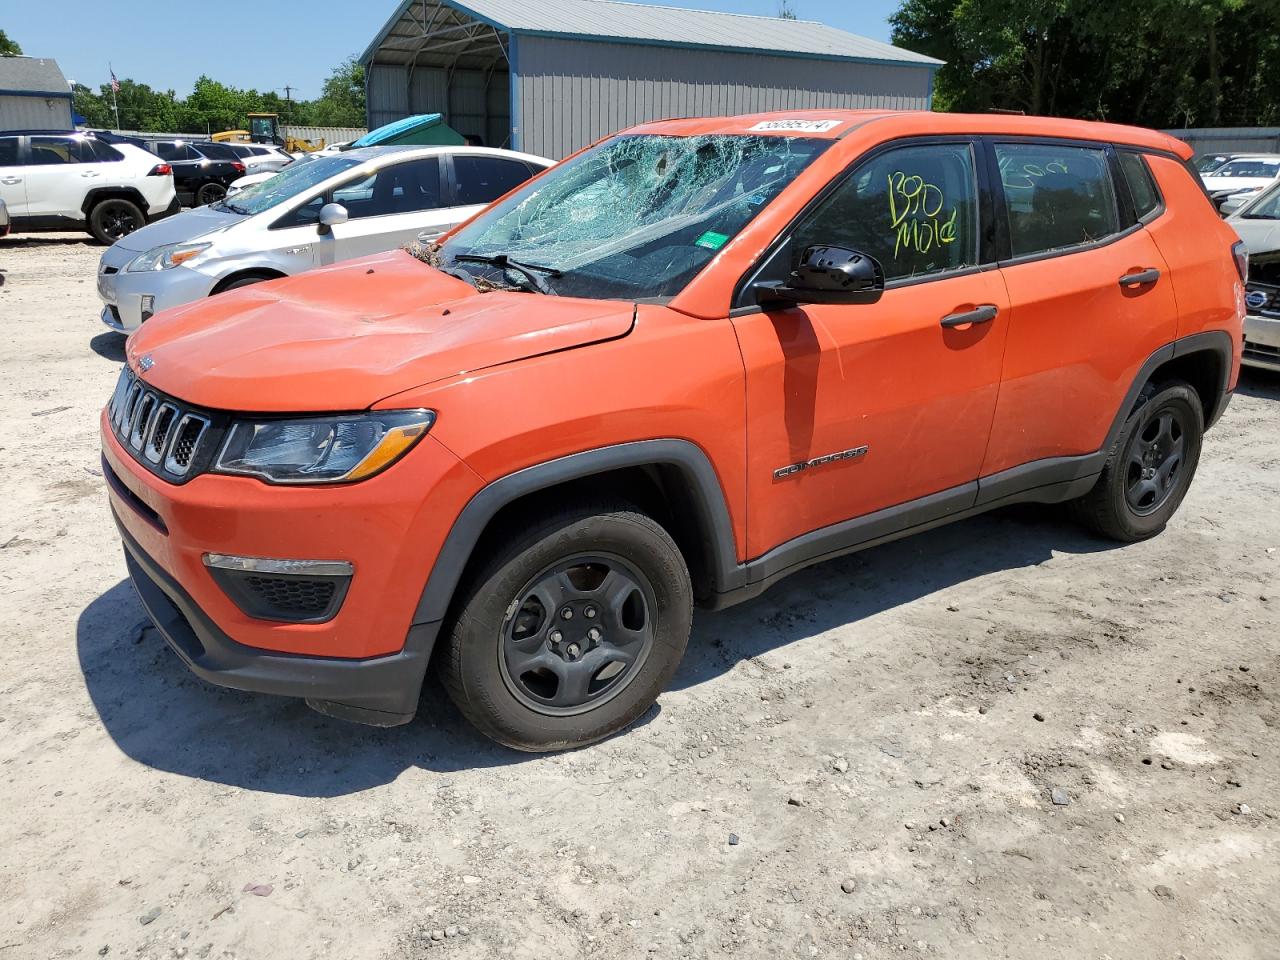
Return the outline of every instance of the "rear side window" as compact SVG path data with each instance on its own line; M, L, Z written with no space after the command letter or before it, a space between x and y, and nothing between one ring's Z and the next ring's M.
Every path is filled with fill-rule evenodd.
M1114 191L1106 154L1102 149L1046 144L996 144L995 148L1005 197L1012 254L1016 258L1093 243L1119 232L1119 220Z
M531 177L528 167L520 162L495 157L462 155L454 157L453 161L456 180L456 204L461 205L488 204Z
M892 149L862 164L813 210L798 227L792 238L792 267L796 266L807 247L817 245L841 246L868 254L882 263L887 281L926 276L977 265L978 259L978 207L973 150L969 144L932 144Z
M210 143L202 143L191 148L204 157L211 159L236 161L240 156L229 146L211 141Z
M1141 155L1121 150L1118 156L1134 205L1136 217L1140 220L1144 219L1159 208L1161 204L1161 198L1149 168Z
M179 162L191 159L190 151L184 143L178 143L161 141L152 144L152 152L156 153L160 158L168 162Z
M10 166L14 166L18 165L18 137L0 137L0 167Z

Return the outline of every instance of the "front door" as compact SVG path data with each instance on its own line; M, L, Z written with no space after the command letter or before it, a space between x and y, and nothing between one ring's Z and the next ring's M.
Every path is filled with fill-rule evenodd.
M1134 379L1155 346L1175 338L1178 314L1168 267L1150 234L1134 220L1126 186L1115 180L1105 147L1031 141L994 143L1006 209L1011 258L1001 268L1013 304L1002 383L984 476L1037 460L1093 453L1100 449Z
M439 157L431 156L388 165L333 190L330 201L344 206L348 213L348 222L335 225L318 243L321 263L330 263L395 249L417 240L420 233L442 232L457 221L451 215L453 211L442 207L443 183Z
M26 200L25 171L20 162L21 137L14 136L0 136L0 199L4 202L10 219L26 215Z
M972 503L995 409L1008 317L1008 300L999 271L984 263L989 244L979 241L981 223L977 144L965 141L934 141L891 148L864 160L806 214L758 273L761 279L782 279L810 245L842 246L872 255L883 265L888 287L878 304L850 306L812 305L742 313L734 318L747 375L748 471L748 548L753 558L802 534L944 491L951 509Z

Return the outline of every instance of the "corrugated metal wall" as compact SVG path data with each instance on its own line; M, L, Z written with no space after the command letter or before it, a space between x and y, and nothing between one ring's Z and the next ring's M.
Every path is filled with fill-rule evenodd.
M1165 132L1186 142L1199 154L1212 153L1241 153L1245 152L1272 153L1280 152L1280 127L1265 128L1197 128L1169 130Z
M451 94L447 83L448 71L443 68L420 66L412 73L412 90L409 85L409 69L403 66L374 64L368 71L367 108L370 129L414 114L438 112L444 114L447 122L461 134L480 134L489 146L510 146L510 99L508 74L505 69L490 72L471 69L454 69Z
M822 108L928 109L932 72L925 67L820 60L653 46L522 36L515 38L515 70L516 142L520 149L558 159L612 131L651 119L706 115L730 115L771 110Z
M73 128L70 99L49 97L2 95L0 99L0 129L26 129L69 130Z

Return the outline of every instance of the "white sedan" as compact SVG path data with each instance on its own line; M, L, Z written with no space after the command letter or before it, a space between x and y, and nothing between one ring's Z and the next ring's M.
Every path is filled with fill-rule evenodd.
M1257 155L1233 159L1210 173L1202 176L1203 185L1211 198L1219 207L1226 198L1246 190L1265 188L1280 175L1280 155Z
M108 327L129 332L159 311L231 289L370 254L392 250L416 240L428 243L555 162L541 157L509 151L475 147L408 146L363 148L292 164L276 174L211 205L192 209L134 232L111 246L99 261L98 292L104 304L101 319Z

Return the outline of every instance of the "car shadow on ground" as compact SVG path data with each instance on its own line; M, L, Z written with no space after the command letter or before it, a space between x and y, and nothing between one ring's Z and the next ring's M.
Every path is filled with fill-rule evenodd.
M34 248L44 248L58 246L102 246L87 234L80 236L44 236L39 234L31 235L20 235L12 234L0 240L0 254L10 250Z
M125 352L126 338L124 334L108 330L94 336L89 343L90 348L101 357L114 362L123 363L126 356Z
M1256 368L1242 367L1237 387L1236 392L1242 395L1271 400L1280 400L1280 372L1273 372Z
M347 723L315 714L300 701L226 690L208 685L191 675L151 626L128 581L122 581L92 602L79 616L76 645L87 690L108 734L127 756L148 766L180 775L266 792L309 797L341 796L389 782L411 767L443 772L518 764L534 758L499 746L478 735L450 704L438 682L429 676L417 719L407 726L383 730ZM1052 509L1022 507L971 520L799 572L759 598L724 612L698 614L686 658L672 686L680 690L715 680L739 662L936 593L963 604L963 586L975 578L1045 562L1055 552L1086 553L1113 546L1085 536ZM640 722L653 722L661 712L656 706Z

